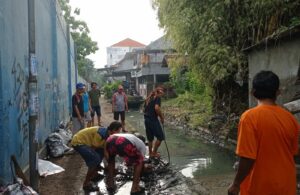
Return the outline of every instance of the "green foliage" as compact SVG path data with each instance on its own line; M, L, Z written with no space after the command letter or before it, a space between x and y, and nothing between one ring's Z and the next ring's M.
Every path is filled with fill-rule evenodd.
M121 83L121 81L115 81L115 82L107 84L106 83L103 87L105 98L110 99L111 99L113 94L118 88L118 87Z
M288 27L298 25L300 20L300 1L264 0L243 1L225 0L153 0L153 7L157 9L160 26L164 28L168 36L174 44L176 50L182 53L188 52L190 61L189 66L191 66L190 71L197 71L206 82L212 85L222 79L238 72L242 72L242 76L247 74L247 64L246 59L241 51L245 47L252 45L260 41L267 36L271 35L279 29L283 27Z
M242 1L232 0L152 0L153 6L157 11L161 27L164 28L168 38L172 41L174 47L181 56L173 60L170 66L171 70L171 78L178 92L183 93L186 91L197 94L202 94L203 90L209 86L213 91L214 97L219 88L225 88L224 94L217 94L220 99L215 102L220 103L229 94L233 94L234 91L242 89L244 93L239 96L247 96L247 90L242 86L238 87L234 81L230 83L223 81L229 78L236 78L237 74L246 84L248 81L248 70L247 59L242 50L261 41L265 37L270 36L290 27L300 24L300 0L291 1L273 0L246 0ZM235 103L232 101L229 108ZM183 57L186 52L188 56Z
M88 72L90 73L95 71L94 67L94 63L86 57L89 55L96 52L98 49L97 42L93 41L89 35L89 30L87 25L84 21L78 20L77 21L76 16L80 15L80 10L81 9L77 8L72 13L72 9L70 5L69 4L69 0L59 0L60 5L65 19L68 24L70 27L71 34L76 46L76 62L78 66L78 70L79 74L85 78L87 80L96 80L93 78L91 78L90 74L85 74Z
M172 113L175 115L182 118L182 117L186 118L186 119L192 127L201 126L206 126L211 116L212 112L211 95L207 95L211 92L207 91L201 94L195 94L188 92L181 94L176 98L168 100L163 102L162 107L163 105L164 112L168 113L175 112L171 109L177 108L179 108L175 110L176 113Z
M85 59L79 60L76 62L79 64L83 64L80 66L78 66L78 71L82 77L86 79L86 81L91 82L95 82L99 85L101 86L105 81L104 75L99 74L96 70L95 70L93 61L87 58L83 58Z

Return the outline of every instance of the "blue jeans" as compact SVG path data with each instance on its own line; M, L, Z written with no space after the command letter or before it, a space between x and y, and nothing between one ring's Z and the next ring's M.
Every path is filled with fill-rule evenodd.
M86 165L90 168L98 167L97 166L101 163L104 156L104 150L102 148L94 149L89 146L85 145L80 145L76 146L73 146L73 147L81 156L85 161Z

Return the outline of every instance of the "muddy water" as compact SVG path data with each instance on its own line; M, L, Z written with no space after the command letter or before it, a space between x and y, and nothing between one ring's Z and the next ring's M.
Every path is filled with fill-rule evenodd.
M170 177L179 178L176 186L172 189L159 192L155 191L145 193L148 194L202 194L217 195L228 194L225 192L233 179L234 173L232 166L235 160L233 155L211 143L206 143L200 139L187 135L186 136L182 130L172 129L165 127L164 129L166 136L166 144L164 141L159 149L159 151L163 159L167 162L168 160L168 153L166 148L168 147L171 164L169 168L176 172L180 173L167 176L167 182L170 181ZM144 135L145 135L143 116L139 111L131 111L126 114L127 130L132 131L137 131ZM130 190L132 182L130 181L124 182L117 182L118 188L116 195L121 195L130 194ZM100 187L100 194L108 194L103 180L97 184ZM159 181L161 187L163 184L164 179ZM99 194L99 193L90 193L90 195ZM141 182L142 186L146 183ZM185 180L183 176L187 178ZM154 186L156 189L158 186Z
M212 143L206 143L200 139L187 135L186 136L182 130L171 129L167 127L164 128L166 137L166 141L170 156L171 163L177 167L185 177L193 178L194 182L202 184L210 193L208 194L226 194L225 191L232 180L234 175L234 171L232 167L235 160L234 155L225 150L220 148ZM140 112L132 111L126 114L126 119L136 130L145 135L144 123L143 122L143 116ZM159 149L163 158L168 159L168 154L165 143L163 143Z

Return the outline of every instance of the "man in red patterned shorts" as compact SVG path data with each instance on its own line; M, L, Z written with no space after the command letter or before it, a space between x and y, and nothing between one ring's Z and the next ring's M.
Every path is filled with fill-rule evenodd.
M144 156L146 153L146 146L144 142L146 140L142 136L138 136L131 134L125 133L127 134L116 134L112 135L107 139L106 148L108 155L109 155L108 160L108 176L107 183L108 189L113 189L114 181L115 159L116 155L122 156L127 166L134 166L133 181L131 191L131 195L136 195L144 193L144 189L139 186L140 176L144 166Z

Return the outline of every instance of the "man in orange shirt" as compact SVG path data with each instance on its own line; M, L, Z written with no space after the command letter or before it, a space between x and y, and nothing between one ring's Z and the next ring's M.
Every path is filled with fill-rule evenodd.
M228 190L228 195L239 195L237 194L246 195L296 195L296 172L294 158L298 150L298 133L300 127L293 115L275 103L277 97L279 93L279 79L277 75L270 71L261 71L253 77L252 87L252 94L258 101L258 105L248 110L242 114L239 125L236 153L240 158L238 170L234 180Z

